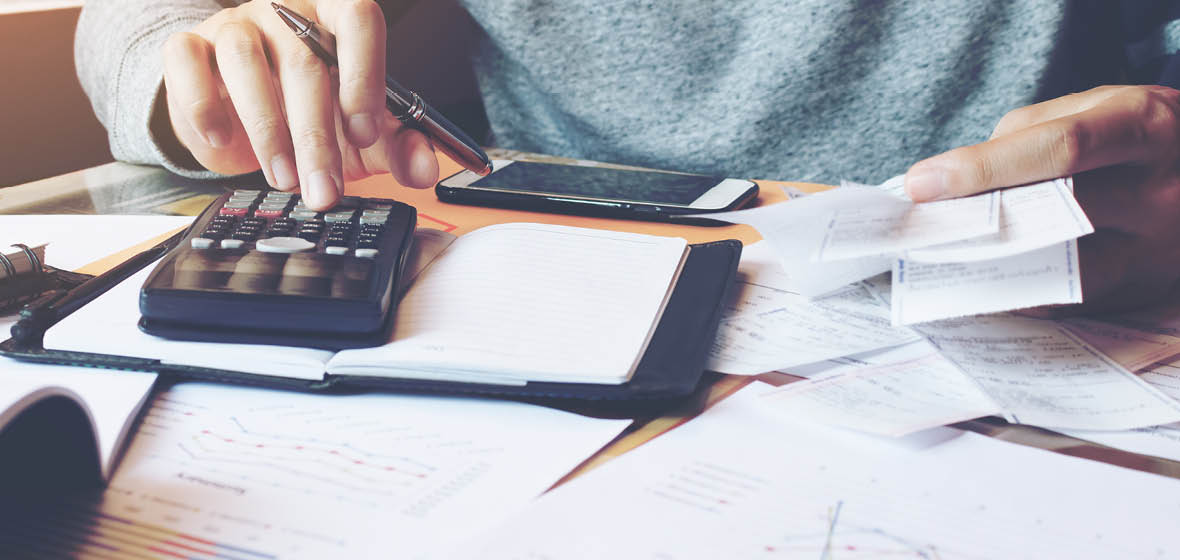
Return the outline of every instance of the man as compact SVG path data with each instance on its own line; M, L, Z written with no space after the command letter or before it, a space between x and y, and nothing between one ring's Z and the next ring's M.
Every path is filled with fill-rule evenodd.
M474 63L497 146L615 162L734 176L831 182L844 178L878 182L914 161L906 175L907 192L917 201L958 196L1064 175L1074 175L1079 199L1098 231L1080 242L1086 311L1125 308L1161 297L1180 277L1180 91L1156 85L1095 86L1124 83L1178 85L1180 62L1171 57L1180 28L1169 25L1180 10L1169 2L1050 2L1045 0L904 2L742 0L723 2L640 2L624 0L461 0L481 28ZM370 0L286 0L285 5L320 22L337 35L340 64L338 81L275 16L268 2L88 0L78 29L78 71L120 159L160 164L189 175L262 171L271 185L284 190L300 189L311 206L325 209L339 197L344 180L389 171L403 184L426 188L438 179L430 144L420 133L399 127L383 110L386 28L380 8ZM389 3L386 11L404 13L404 3Z

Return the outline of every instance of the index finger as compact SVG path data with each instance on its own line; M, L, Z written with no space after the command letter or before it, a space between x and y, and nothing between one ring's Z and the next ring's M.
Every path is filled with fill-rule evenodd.
M1180 93L1173 90L1134 88L1112 97L1085 111L1051 120L978 144L955 149L917 163L907 172L905 182L907 192L916 202L970 195L990 190L1060 177L1117 164L1147 162L1176 150L1178 114L1177 99Z

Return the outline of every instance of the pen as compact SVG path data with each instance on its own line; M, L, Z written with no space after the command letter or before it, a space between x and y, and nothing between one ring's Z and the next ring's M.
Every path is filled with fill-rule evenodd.
M493 166L485 152L466 134L423 100L418 94L403 87L387 74L385 80L386 105L390 112L401 121L422 131L433 141L436 147L465 168L482 176L491 172ZM272 7L278 15L307 46L329 66L336 66L335 37L316 23L277 3L271 2Z
M93 277L67 292L56 291L48 293L27 305L20 312L20 318L11 328L11 334L14 341L22 347L39 346L45 330L62 318L68 315L163 255L180 241L186 232L182 230L162 242L120 263L103 274Z

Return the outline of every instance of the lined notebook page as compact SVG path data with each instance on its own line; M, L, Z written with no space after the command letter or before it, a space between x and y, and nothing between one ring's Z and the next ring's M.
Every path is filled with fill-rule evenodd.
M521 385L527 380L615 384L627 381L641 357L686 255L687 245L683 239L549 225L520 223L489 226L465 235L451 245L418 278L398 307L393 342L380 347L340 351L328 364L328 373L336 374L402 377Z

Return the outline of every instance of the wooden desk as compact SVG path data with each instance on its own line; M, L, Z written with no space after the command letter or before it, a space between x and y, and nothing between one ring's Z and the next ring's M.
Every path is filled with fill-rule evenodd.
M255 176L211 182L185 180L156 168L114 163L0 190L0 214L78 213L195 215L226 188L263 185L261 178ZM734 237L748 243L759 239L757 232L747 226L699 227L556 215L523 211L479 208L439 203L431 189L417 190L400 187L387 175L348 184L347 194L393 197L418 207L421 226L447 230L459 234L493 223L523 221L564 224L684 237L693 243ZM1180 479L1180 462L1138 455L1071 438L1040 428L1008 425L997 419L983 419L960 423L957 427L1018 443ZM657 417L641 419L608 446L590 458L562 481L570 479L642 444L685 421L748 383L750 379L737 376L715 376L715 380L682 406ZM823 185L759 181L762 190L757 204L776 203L786 199L781 187L788 184L807 191L822 190ZM140 245L83 267L85 272L98 273L139 250L155 244L158 240L149 240ZM562 161L551 157L498 150L488 152L493 158L544 161ZM798 379L784 374L766 374L759 378L777 385ZM443 177L460 169L452 162L443 161Z

